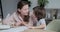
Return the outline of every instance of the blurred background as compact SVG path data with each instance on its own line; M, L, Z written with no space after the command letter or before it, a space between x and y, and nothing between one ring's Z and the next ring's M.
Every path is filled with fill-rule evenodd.
M31 12L33 8L34 7L38 5L40 5L40 7L44 8L46 12L46 18L45 16L46 23L48 26L47 25L47 30L51 29L49 30L55 30L59 32L60 32L60 25L59 27L60 23L60 0L24 0L26 1L30 1L31 6L30 7L29 9L30 11ZM17 10L17 3L21 0L0 0L0 22L5 18L7 17ZM49 25L49 23L50 23L50 24Z
M45 6L44 7L46 11L46 18L45 16L47 24L54 19L60 19L60 0L47 0L46 1L45 1ZM5 18L10 15L17 10L17 3L21 0L0 0L0 20ZM41 4L42 3L39 4L38 5L39 1L41 1L43 3L41 0L25 0L26 1L30 1L31 3L30 9L28 10L32 11L32 8L36 6ZM47 4L46 2L47 1L48 1Z

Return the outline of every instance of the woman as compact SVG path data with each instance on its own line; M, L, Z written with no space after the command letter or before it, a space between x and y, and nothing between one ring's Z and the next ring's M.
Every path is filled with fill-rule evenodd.
M45 10L42 8L38 6L37 6L33 8L33 13L31 15L30 19L31 27L29 28L32 28L39 29L37 28L41 29L45 29L46 25L44 17L45 17Z
M29 10L29 5L28 1L19 1L17 5L17 12L15 12L9 17L3 20L3 24L10 25L14 27L14 26L18 26L25 25L28 23L29 17L29 12L28 8Z

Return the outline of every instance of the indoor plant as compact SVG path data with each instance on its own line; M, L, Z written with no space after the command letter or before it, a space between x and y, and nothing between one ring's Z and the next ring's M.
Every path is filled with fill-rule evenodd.
M44 5L46 5L50 2L47 0L38 0L38 5L43 8L46 6Z

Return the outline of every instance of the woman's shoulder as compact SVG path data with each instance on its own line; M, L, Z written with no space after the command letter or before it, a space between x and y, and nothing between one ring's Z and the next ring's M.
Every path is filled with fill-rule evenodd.
M17 17L17 13L15 12L14 12L9 16L12 17Z
M4 18L6 19L10 19L8 20L15 18L13 17L17 15L15 15L16 13L15 12L13 13L8 17Z

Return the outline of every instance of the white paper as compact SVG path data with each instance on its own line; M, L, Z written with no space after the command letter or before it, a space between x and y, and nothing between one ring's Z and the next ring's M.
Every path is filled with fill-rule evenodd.
M23 26L16 28L12 28L8 30L6 30L0 31L1 32L21 32L29 28L26 28L28 27Z

